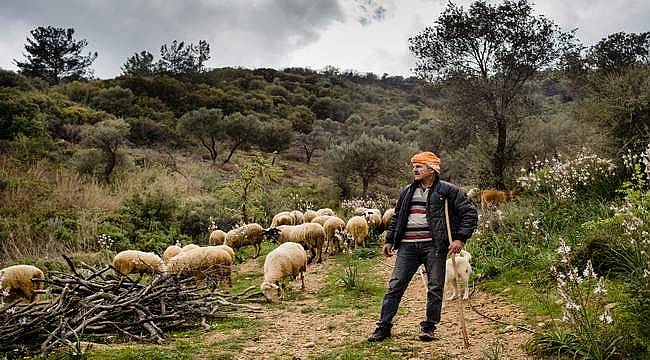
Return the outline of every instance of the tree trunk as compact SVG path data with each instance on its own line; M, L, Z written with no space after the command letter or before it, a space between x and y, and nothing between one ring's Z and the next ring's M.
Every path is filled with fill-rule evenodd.
M308 147L309 146L303 145L304 151L305 149L306 159L306 163L309 164L312 156L315 149L316 148L312 148L310 151Z
M228 163L236 150L242 143L241 141L237 143L232 147L230 152L228 156L223 162L223 164L224 164Z
M105 150L107 157L107 162L106 167L104 170L104 182L109 184L110 176L116 164L116 151L114 151L110 147L106 149Z
M362 177L362 195L365 199L366 196L369 184L369 178Z
M248 222L248 217L246 203L247 203L247 199L248 193L247 195L248 185L246 185L243 190L242 203L242 220L246 225Z
M507 129L506 122L503 115L499 114L496 119L497 127L497 145L493 160L493 168L494 184L496 189L501 190L505 190L504 176L504 172L506 165L506 159L505 152L507 141Z

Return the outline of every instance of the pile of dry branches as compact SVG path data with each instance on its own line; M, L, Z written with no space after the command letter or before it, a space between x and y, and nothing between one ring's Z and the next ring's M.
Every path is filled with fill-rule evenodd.
M89 275L81 276L69 259L65 257L72 273L50 273L46 281L48 290L52 294L49 301L30 304L13 303L0 307L0 353L21 355L40 353L43 357L58 347L78 344L80 339L93 341L103 338L110 334L119 334L135 340L161 343L166 332L190 327L207 326L204 320L237 316L244 312L259 312L262 308L241 302L259 301L259 293L252 287L241 293L233 295L220 292L210 292L193 278L181 278L165 275L153 277L150 284L112 275L110 266L98 271L86 265Z

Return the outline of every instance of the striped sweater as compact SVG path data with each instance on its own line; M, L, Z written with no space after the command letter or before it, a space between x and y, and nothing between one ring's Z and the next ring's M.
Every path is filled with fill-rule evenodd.
M411 200L409 214L402 242L417 242L432 241L433 239L427 219L426 203L429 189L424 190L420 187L417 187L414 192Z

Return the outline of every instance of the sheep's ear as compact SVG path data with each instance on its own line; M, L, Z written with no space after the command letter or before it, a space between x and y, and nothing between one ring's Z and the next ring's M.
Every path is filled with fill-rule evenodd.
M270 284L272 288L277 289L281 288L277 285L278 284L273 283L271 284Z

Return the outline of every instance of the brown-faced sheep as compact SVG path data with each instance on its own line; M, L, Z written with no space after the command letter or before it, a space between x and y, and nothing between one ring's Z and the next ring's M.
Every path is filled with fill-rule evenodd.
M183 252L172 258L167 265L167 273L184 276L193 276L199 279L212 278L219 284L224 283L229 287L231 284L231 266L233 262L233 257L226 249L216 246L210 246L206 247L200 247Z
M331 216L324 224L323 227L325 232L325 236L327 245L326 248L326 252L334 253L341 251L341 245L337 236L335 236L337 230L341 231L345 230L345 222L341 219L335 216ZM331 252L330 251L330 245L331 247Z
M208 240L208 244L212 246L221 245L224 243L226 236L226 232L218 229L211 232Z
M43 271L36 267L31 265L13 265L0 270L0 293L8 293L6 299L9 303L19 298L25 299L25 301L30 302L34 301L39 290L44 287L44 282L40 281L35 281L32 279L37 279L44 280L45 278Z
M266 256L264 266L264 279L260 286L260 288L265 298L269 301L273 301L273 295L276 290L281 299L284 297L283 286L280 286L283 279L300 275L303 291L305 287L304 280L304 272L306 271L307 259L307 255L305 250L302 245L294 242L285 242L272 251Z
M173 257L177 255L181 252L182 252L182 248L176 245L171 245L166 248L166 249L163 254L163 261L166 262Z
M301 244L304 248L310 252L311 256L309 260L311 261L315 260L320 263L322 260L322 250L325 239L325 233L323 228L320 224L314 223L306 223L298 225L283 225L276 228L271 228L269 232L276 242L280 244L287 242L295 242Z
M224 244L229 246L236 250L243 246L250 245L254 246L254 258L258 257L261 250L261 244L265 235L265 231L262 226L256 223L250 223L229 231L226 236Z
M145 252L134 250L126 250L115 255L112 265L120 274L125 275L132 273L145 274L161 273L165 271L165 266L161 258L153 252Z
M346 230L353 238L355 247L365 245L365 241L369 233L369 229L368 224L365 218L360 216L354 216L349 219L346 225Z

